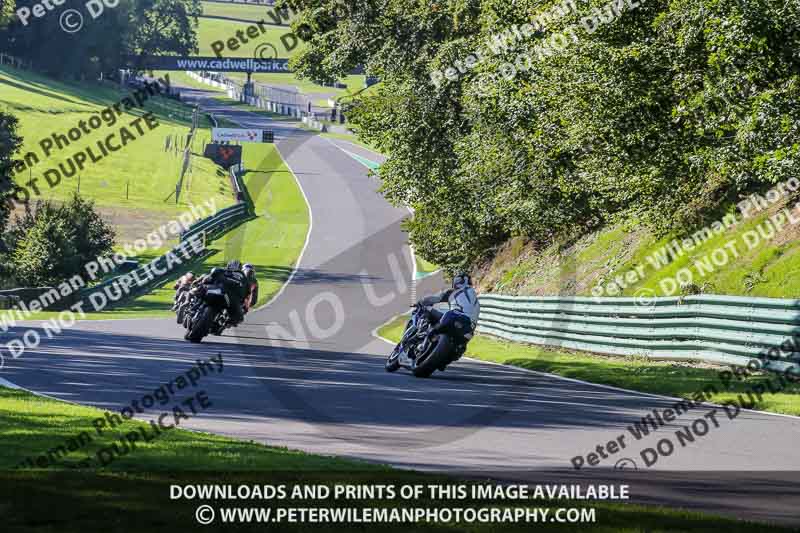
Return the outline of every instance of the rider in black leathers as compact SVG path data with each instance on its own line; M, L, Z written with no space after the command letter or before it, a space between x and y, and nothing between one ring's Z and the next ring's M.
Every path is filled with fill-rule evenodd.
M220 282L225 293L228 297L229 303L228 311L229 313L230 325L234 327L241 323L244 318L244 313L242 305L245 298L248 294L248 283L246 275L242 270L242 266L239 260L231 260L224 270L217 268L213 269L211 274L204 282L208 284Z

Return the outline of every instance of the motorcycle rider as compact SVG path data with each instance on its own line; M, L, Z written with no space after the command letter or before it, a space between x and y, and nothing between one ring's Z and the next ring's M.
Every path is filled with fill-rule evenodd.
M480 307L476 291L472 286L472 281L470 275L462 272L453 276L452 287L440 293L423 298L416 304L425 308L433 326L429 333L429 337L438 332L443 327L451 322L457 315L468 318L470 325L470 332L474 332L478 322ZM434 304L448 302L450 309L446 312L442 312L432 307Z
M258 282L257 282L255 269L252 264L246 263L243 267L243 271L247 279L247 285L248 292L244 302L244 308L246 314L250 309L256 305L258 298Z
M234 260L229 261L225 269L212 269L211 274L204 282L208 284L218 281L221 283L223 290L228 297L229 303L229 319L231 327L234 327L241 323L244 318L244 314L242 304L247 294L247 278L242 270L242 266L240 260Z
M195 279L193 272L189 271L179 278L174 285L174 289L178 290L187 287L191 285Z
M194 274L190 271L185 274L178 279L173 287L175 291L174 300L173 310L176 309L181 299L181 296L192 287L195 280Z

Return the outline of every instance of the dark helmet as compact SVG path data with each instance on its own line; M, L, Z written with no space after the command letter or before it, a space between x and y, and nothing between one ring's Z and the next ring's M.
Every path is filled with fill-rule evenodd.
M472 285L471 277L468 273L460 272L453 277L452 286L455 289L459 289L468 287Z
M227 265L227 270L235 271L239 271L242 270L242 266L240 261L235 259L230 261L229 261Z
M251 271L255 272L255 269L253 265L249 263L247 263L242 266L243 271Z

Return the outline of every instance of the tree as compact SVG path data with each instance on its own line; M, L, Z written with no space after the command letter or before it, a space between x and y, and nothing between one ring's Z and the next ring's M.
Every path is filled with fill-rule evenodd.
M62 205L57 205L48 201L38 202L33 209L28 208L23 216L16 220L14 226L8 233L8 243L10 250L9 269L15 281L26 286L39 286L55 284L77 274L82 274L86 264L98 257L112 252L114 243L114 230L100 217L91 201L86 201L76 194L70 201Z
M84 12L83 25L79 31L70 34L62 30L57 10L39 18L31 17L24 26L20 20L12 20L7 29L0 30L0 42L5 50L19 57L32 61L38 70L61 77L76 78L97 78L100 73L115 75L126 57L134 55L189 54L197 50L197 18L201 11L199 0L120 0L114 8L107 7L94 19ZM18 0L18 5L33 9L40 0ZM53 52L68 49L68 54ZM82 4L79 9L85 11Z
M128 47L132 54L156 55L170 53L180 55L189 55L198 51L197 33L198 18L202 13L202 8L199 0L143 0L135 3L129 20Z
M75 193L70 201L63 206L63 215L75 232L74 243L76 260L81 268L98 257L108 254L113 248L115 240L115 231L108 223L104 221L94 206L94 202L83 198Z
M11 265L14 277L19 284L30 287L45 286L59 282L65 274L77 272L79 266L76 260L75 232L61 216L60 210L48 203L37 206L35 216L31 219L31 223L15 242L15 246L11 254Z
M436 2L359 0L342 7L338 0L291 0L297 14L292 27L306 32L307 45L290 63L303 76L322 82L340 77L359 64L382 80L378 88L355 97L346 113L356 133L391 156L379 171L386 198L415 208L415 219L408 225L411 241L425 258L451 268L468 265L488 255L507 238L520 235L541 245L569 238L611 221L629 217L646 222L656 233L687 232L744 191L797 176L800 165L800 3L781 0L650 0L646 2L506 0ZM554 9L560 12L521 40L508 39L513 30ZM457 68L457 80L432 83L432 73ZM462 67L474 50L482 50L485 58L470 69Z
M15 0L0 0L0 27L4 27L10 21L13 16L15 8Z
M0 239L5 231L10 211L7 200L13 185L12 178L14 163L14 157L18 152L22 144L23 139L17 134L18 120L14 115L0 112Z

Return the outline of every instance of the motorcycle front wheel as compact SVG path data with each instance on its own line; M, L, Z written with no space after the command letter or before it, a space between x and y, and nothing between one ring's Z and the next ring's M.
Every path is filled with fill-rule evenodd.
M176 322L179 324L183 324L188 304L182 303L178 306L176 314Z
M208 335L214 312L211 307L206 306L200 313L200 315L197 320L191 323L191 327L186 336L186 340L195 343L201 342L204 337Z
M387 359L385 363L385 370L388 372L393 372L397 371L400 367L399 361L399 357L402 350L399 343L394 349Z

